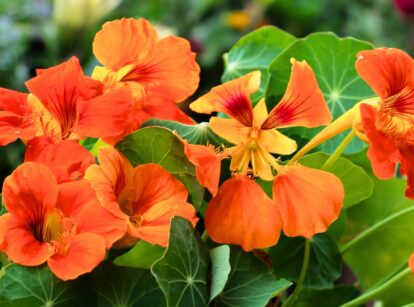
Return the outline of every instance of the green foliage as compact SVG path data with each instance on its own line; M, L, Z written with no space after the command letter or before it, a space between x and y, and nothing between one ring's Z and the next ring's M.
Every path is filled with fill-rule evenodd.
M176 216L172 221L171 226L169 245L164 256L152 266L151 270L160 287L166 298L167 306L206 306L209 300L208 273L210 262L208 250L204 243L197 232L187 220Z
M362 167L356 165L347 159L342 157L340 157L331 168L327 170L337 176L342 181L345 191L344 208L348 208L359 203L363 200L371 196L373 192L374 186L372 179L367 174ZM322 168L323 164L329 157L329 155L322 153L314 153L301 158L300 163L306 166L314 168Z
M211 270L211 275L210 298L210 302L218 295L222 292L225 286L229 276L231 270L230 261L230 247L227 245L223 245L217 247L210 250L210 256L212 265Z
M145 270L123 267L118 267L108 263L103 263L93 272L93 276L95 283L97 299L97 306L104 307L118 307L129 306L133 307L146 306L164 306L165 302L164 298L154 278L151 274L149 270Z
M138 130L124 138L122 141L116 144L116 148L127 157L130 162L135 166L139 164L152 163L157 163L171 173L186 186L189 191L192 200L195 207L199 208L203 200L204 193L204 189L198 182L196 178L194 165L188 160L184 153L184 145L171 131L165 128L157 127L147 127Z
M149 269L156 261L162 257L166 249L158 245L154 245L142 240L140 240L126 253L114 259L114 263L119 266L123 266L136 268Z
M90 306L94 301L94 297L89 291L91 290L90 283L85 279L80 278L75 281L64 282L53 275L46 265L38 267L25 267L15 264L10 264L2 269L0 276L0 301L2 306L57 306L61 307L68 306Z
M231 270L228 280L223 292L213 301L214 306L231 306L248 307L265 306L270 299L286 289L292 284L288 281L283 279L277 279L274 275L269 267L261 260L251 253L244 253L240 248L232 247L231 250L230 262Z
M167 120L152 119L145 122L142 127L146 127L155 126L164 127L172 131L176 131L182 138L186 140L191 144L199 144L203 145L212 144L216 146L220 146L224 144L228 144L228 142L217 135L213 132L207 123L201 123L194 125L189 125Z
M318 234L310 239L311 247L309 264L304 283L304 287L320 289L332 288L335 280L339 278L342 270L342 259L335 243L327 234ZM295 237L291 238L282 236L277 245L269 249L269 254L271 255L273 263L273 270L278 277L287 279L296 282L300 273L304 256L304 252L305 238L299 237Z
M344 303L348 302L358 296L358 291L354 287L350 286L338 286L332 289L317 290L313 289L303 289L300 293L295 303L294 307L320 307L323 301L323 307L337 307Z
M265 26L248 34L243 37L224 55L225 65L225 70L222 76L222 82L240 77L252 71L257 70L261 70L261 84L260 91L254 95L255 101L264 96L265 89L269 80L269 75L268 68L273 59L283 51L288 46L295 41L295 37L284 31L274 26Z
M360 51L374 48L371 44L351 38L339 38L332 33L314 33L302 39L297 40L287 48L277 57L273 61L269 66L270 78L266 91L266 95L270 101L281 98L285 92L291 71L291 64L290 59L294 58L299 61L305 60L312 67L320 88L332 113L334 119L337 118L348 110L356 103L361 100L375 96L370 88L359 76L354 67L354 63L356 59L356 54ZM346 133L343 133L331 140L319 146L319 149L326 152L332 153L345 137ZM293 128L289 134L297 133L303 137L312 138L321 128L310 129L300 128ZM354 153L359 151L365 146L359 139L355 138L348 147L346 153Z

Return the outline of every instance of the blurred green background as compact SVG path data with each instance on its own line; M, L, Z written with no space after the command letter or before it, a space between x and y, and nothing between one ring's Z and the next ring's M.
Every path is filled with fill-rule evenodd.
M193 49L198 55L197 59L202 69L200 87L196 96L206 91L212 86L219 84L223 70L222 55L244 34L263 25L273 24L300 38L315 31L331 31L341 36L351 36L374 43L377 47L384 46L401 48L412 54L414 50L414 0L333 0L253 0L249 1L199 0L155 0L147 1L125 0L20 0L9 1L3 0L0 4L0 86L22 91L26 91L23 83L34 75L35 68L52 66L75 54L80 58L86 73L90 73L97 63L92 54L91 49L93 37L105 21L123 17L144 17L155 23L162 35L174 34L185 37L190 40ZM19 142L0 148L0 183L22 160L24 146Z

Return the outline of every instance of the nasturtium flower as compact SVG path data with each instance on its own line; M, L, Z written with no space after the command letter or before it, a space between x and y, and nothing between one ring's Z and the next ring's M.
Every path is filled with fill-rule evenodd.
M360 111L363 130L370 146L367 154L371 162L375 175L382 179L388 179L394 176L397 162L401 163L401 170L407 177L407 183L406 196L414 199L414 80L414 59L401 50L389 48L381 48L370 51L363 51L359 53L355 66L361 77L368 83L378 96L376 103L372 104L361 103Z
M0 218L0 247L13 262L26 266L37 266L46 262L53 273L61 279L66 280L74 279L83 274L91 271L104 259L106 250L125 233L125 226L122 220L102 207L89 183L84 180L58 184L54 175L45 164L34 162L27 162L18 167L10 176L5 179L2 192L2 198L4 205L8 212Z
M98 157L100 165L92 165L87 170L85 176L95 190L102 206L121 218L127 228L126 234L114 246L121 248L131 246L141 239L151 243L167 247L169 238L171 220L175 215L188 219L194 226L197 221L195 210L193 206L187 202L188 192L183 184L158 164L153 163L140 165L134 168L126 158L113 148L100 149Z
M250 251L254 249L269 247L277 243L280 235L281 227L281 222L277 208L261 188L259 184L245 174L238 174L227 180L221 185L216 196L209 203L206 211L205 220L205 225L207 233L212 240L219 243L232 244L240 245L246 251Z
M90 165L94 164L95 160L92 154L82 146L74 141L66 140L56 144L51 141L47 136L33 138L26 143L25 162L31 161L43 163L49 167L56 177L57 181L60 183L79 179L83 177L86 170Z
M132 109L132 96L127 87L103 94L103 84L84 75L78 59L73 57L67 61L52 68L37 70L37 76L25 83L30 92L28 100L35 113L38 136L46 135L55 143L65 140L77 140L89 137L99 138L117 135L123 131L130 118Z
M135 130L147 119L155 116L162 119L169 119L187 123L192 123L191 119L177 107L176 103L183 101L192 94L198 86L200 69L195 60L195 55L191 50L188 40L171 35L159 40L156 29L145 19L122 18L104 24L101 31L96 34L93 44L93 51L97 59L103 66L96 67L92 74L93 78L100 81L105 85L104 90L108 92L124 87L130 88L135 99L134 104L133 118L124 133L114 140L119 139L124 135Z
M230 119L214 117L210 118L210 127L216 134L236 145L228 149L232 158L230 167L232 171L244 172L251 166L255 175L265 180L273 180L273 169L277 169L277 160L271 154L288 155L297 150L297 143L275 129L298 126L313 127L329 124L331 115L320 90L312 70L305 61L299 62L292 58L292 72L285 94L279 103L268 114L264 99L262 99L253 110L250 95L260 89L260 71L254 71L244 76L215 87L208 93L191 104L190 108L199 113L223 112L231 117Z
M302 236L310 239L314 234L325 232L332 223L337 219L342 208L344 197L344 188L342 182L334 175L328 172L303 166L297 163L280 167L278 173L273 182L273 201L279 212L280 217L282 221L282 230L288 236Z
M33 124L33 116L32 111L27 102L27 94L22 93L2 88L0 88L0 146L6 145L20 138L24 140L33 138L35 134L35 128Z
M412 272L414 273L414 254L412 254L409 259L409 266Z

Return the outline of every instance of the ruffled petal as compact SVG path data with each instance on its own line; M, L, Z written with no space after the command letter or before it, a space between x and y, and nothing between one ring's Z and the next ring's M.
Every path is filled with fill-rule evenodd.
M28 227L30 225L35 227L43 222L46 214L55 207L58 194L58 185L55 177L51 170L46 166L37 162L26 162L21 165L9 176L4 180L2 199L7 211L15 217L23 221Z
M95 138L115 136L123 132L131 120L131 114L133 110L134 101L128 88L123 87L119 89L86 101L80 101L77 110L78 114L78 122L76 127L73 132L75 136L71 138L82 138L91 137Z
M185 39L174 36L168 36L155 44L148 56L140 61L136 61L134 69L121 79L124 82L134 81L144 86L148 96L156 96L176 102L180 102L184 100L194 93L198 86L200 69L195 60L195 53L192 52L189 42Z
M379 49L361 51L357 55L357 60L355 64L356 69L361 77L365 80L376 93L379 96L384 100L389 97L399 93L407 87L414 89L414 61L409 55L401 50L392 48L377 48Z
M221 85L215 87L208 93L190 104L190 108L197 113L205 113L209 114L213 112L222 112L232 117L245 126L250 127L253 123L253 112L252 103L249 95L258 91L260 87L260 71L254 71L244 76L227 82Z
M93 52L100 63L114 71L117 71L124 66L141 60L145 58L153 48L158 39L155 28L146 20L141 18L137 20L130 18L122 18L122 19L104 23L102 30L95 35L93 45Z
M33 125L32 112L27 102L27 94L22 93L2 88L0 88L0 146L3 146L14 141L18 138L25 139L31 139L35 134L35 126Z
M188 194L188 192L183 184L171 174L159 165L157 164L152 163L148 164L143 164L136 167L134 171L134 185L132 202L133 200L132 215L139 215L141 216L154 205L162 201L167 200L186 201Z
M299 62L292 58L292 70L289 82L285 94L281 100L271 112L268 117L262 125L262 129L284 128L288 127L299 126L310 128L329 124L332 118L328 107L314 75L312 68L305 61Z
M189 144L185 140L184 143L185 154L192 164L193 163L196 167L196 177L200 184L207 188L214 197L217 193L220 176L221 164L221 157L214 151L214 147L199 145Z
M382 132L377 130L376 124L378 117L378 111L374 107L367 104L361 104L360 109L362 125L365 134L368 139L370 146L367 154L372 166L375 175L381 179L388 179L393 177L395 173L396 163L399 162L399 151L394 140Z
M214 241L219 243L234 244L240 245L246 251L250 251L257 248L265 248L273 245L277 243L280 233L281 224L279 215L276 207L264 192L258 184L242 175L238 175L224 182L220 188L217 195L212 199L207 208L205 220L206 229L210 238Z
M33 232L33 227L40 227L36 225L27 224L24 220L19 219L10 214L10 216L6 222L6 230L3 236L3 247L6 247L6 251L8 256L13 262L27 266L37 266L47 261L54 253L54 251L50 244L40 241Z
M328 229L329 225L337 219L342 207L344 196L344 189L341 181L334 175L325 171L310 168L299 165L293 165L282 168L276 177L273 184L273 200L280 213L283 232L288 236L303 236L310 239L314 234L324 232Z
M80 181L64 183L59 186L59 194L57 206L60 210L76 224L76 229L77 233L93 233L99 235L105 239L107 250L111 247L113 243L119 239L125 234L127 226L125 219L116 216L111 213L100 205L95 192L87 181L81 179Z
M73 237L69 243L70 244L68 250L64 255L58 254L55 255L48 260L49 269L59 278L63 280L70 280L75 279L81 275L92 271L97 265L105 259L105 240L100 236L90 233L83 233Z
M87 168L94 163L94 157L83 147L77 143L70 141L64 141L55 145L48 137L38 137L31 140L27 143L25 157L26 162L31 161L40 162L48 166L55 175L59 183L70 181L82 178Z

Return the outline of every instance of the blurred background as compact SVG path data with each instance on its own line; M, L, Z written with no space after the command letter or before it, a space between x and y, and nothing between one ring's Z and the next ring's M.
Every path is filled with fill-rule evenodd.
M195 95L199 96L213 86L219 84L223 69L222 56L241 36L254 29L267 24L273 24L300 38L315 31L331 31L340 36L351 36L372 42L377 46L397 47L414 54L414 0L252 0L248 1L234 0L230 1L218 0L151 0L145 1L125 0L0 0L0 86L26 92L24 82L33 76L36 69L55 65L73 55L79 57L88 75L97 63L92 54L91 48L94 35L105 21L123 17L146 18L155 23L161 35L175 34L189 39L193 49L198 55L197 59L202 69L200 88ZM0 182L22 161L24 147L19 141L4 147L0 147Z

